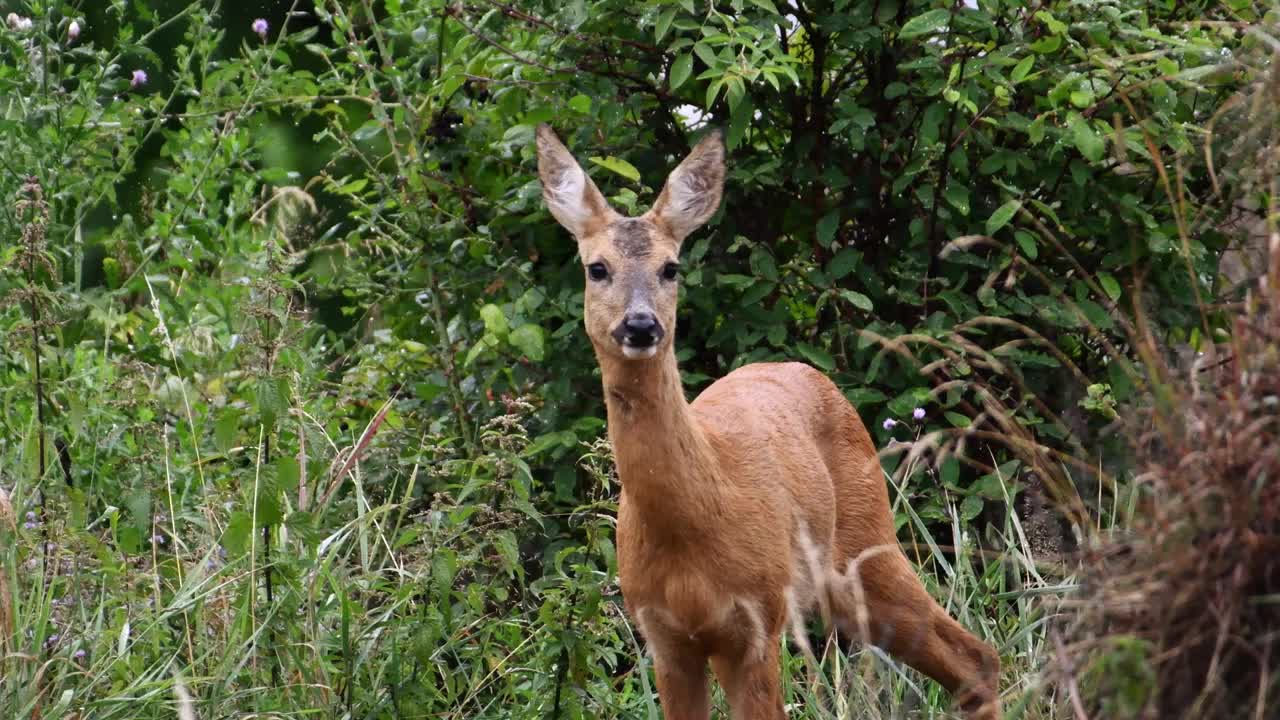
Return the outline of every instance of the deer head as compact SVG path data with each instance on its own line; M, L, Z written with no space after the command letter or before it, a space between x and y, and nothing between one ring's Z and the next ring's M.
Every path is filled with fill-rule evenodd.
M586 331L598 353L627 360L646 360L671 347L678 295L679 253L683 239L707 221L715 212L721 200L724 178L724 149L719 130L709 133L670 175L651 210L636 218L625 217L610 208L605 198L549 126L541 124L537 129L538 165L544 200L553 216L575 237L586 274L584 302Z

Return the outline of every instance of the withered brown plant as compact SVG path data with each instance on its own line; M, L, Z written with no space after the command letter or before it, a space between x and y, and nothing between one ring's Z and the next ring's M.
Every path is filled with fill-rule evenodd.
M1142 343L1152 395L1150 407L1135 412L1132 425L1140 507L1126 533L1087 552L1083 573L1084 591L1076 598L1059 655L1076 718L1280 718L1280 232L1276 202L1280 136L1280 65L1270 56L1259 67L1256 82L1218 113L1209 127L1241 126L1245 130L1222 137L1215 147L1235 185L1234 192L1222 191L1217 174L1211 179L1220 197L1266 197L1261 215L1266 241L1256 254L1257 267L1241 295L1203 308L1207 318L1217 313L1220 343L1205 355L1217 358L1179 372L1160 359L1153 340Z

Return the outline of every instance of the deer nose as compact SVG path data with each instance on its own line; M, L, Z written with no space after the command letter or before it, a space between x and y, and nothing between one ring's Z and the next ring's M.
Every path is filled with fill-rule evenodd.
M655 344L662 338L662 329L655 315L650 312L633 312L625 315L622 325L622 344L644 349Z

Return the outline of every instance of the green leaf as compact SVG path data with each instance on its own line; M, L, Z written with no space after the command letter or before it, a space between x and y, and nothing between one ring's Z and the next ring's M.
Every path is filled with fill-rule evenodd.
M724 77L720 77L709 84L706 94L705 107L709 109L712 107L718 95L720 90L723 86L725 81Z
M751 0L752 4L774 15L779 15L777 8L771 0Z
M283 455L275 460L276 472L276 480L279 487L282 491L291 491L297 488L300 478L300 466L297 458L293 455Z
M859 309L870 313L874 307L871 299L863 293L851 290L840 290L840 296Z
M1055 35L1059 35L1067 31L1067 25L1056 19L1048 10L1040 10L1035 13L1035 17L1044 22L1049 32Z
M272 485L266 485L258 489L256 509L256 515L257 527L279 524L283 518L282 508L279 498L279 490Z
M948 456L943 462L939 469L940 479L945 486L955 487L958 483L960 466L959 461L953 456Z
M1104 141L1094 130L1089 121L1078 114L1072 113L1068 121L1068 125L1071 131L1075 145L1088 162L1096 162L1101 159L1105 148Z
M950 16L950 11L946 9L933 9L911 19L904 24L899 32L899 39L908 39L936 32L948 24Z
M825 371L829 372L835 369L835 362L833 357L825 350L803 343L797 343L796 348L803 356L816 366Z
M816 227L817 239L821 246L829 248L834 240L839 221L839 211L832 211L819 220Z
M838 280L849 274L857 265L860 259L860 253L853 248L847 247L837 252L828 263L827 271L832 280Z
M1001 229L1009 223L1021 205L1021 201L1016 199L1007 202L996 209L988 219L986 223L986 235L993 236Z
M1015 84L1022 82L1034 67L1035 55L1028 55L1016 65L1011 73L1010 79Z
M494 547L497 551L509 578L513 578L518 574L523 576L524 570L519 560L518 544L513 533L509 530L503 530L494 534Z
M726 97L729 103L731 113L737 114L737 109L741 106L741 102L745 94L745 84L740 76L734 75L726 75L725 84L727 91Z
M1048 54L1057 51L1062 45L1062 35L1048 35L1030 44L1030 48L1035 52L1042 54Z
M971 424L971 420L967 416L951 411L945 411L944 416L954 427L961 428L968 428Z
M1014 235L1015 240L1025 256L1029 259L1035 260L1038 256L1038 249L1035 237L1030 233L1020 230L1015 230Z
M674 7L669 7L660 14L657 20L655 30L655 40L660 41L665 36L671 25L678 8Z
M856 388L845 391L845 395L851 404L858 406L870 403L882 402L887 399L883 393L877 390L869 388Z
M633 165L624 159L612 156L604 157L593 156L588 159L593 163L625 177L637 183L640 179L640 173Z
M669 73L669 88L674 91L684 84L690 75L692 70L692 56L688 53L681 53L672 64Z
M512 331L508 339L512 346L516 347L524 355L534 362L541 362L544 358L544 331L538 324L524 324Z
M496 346L499 342L492 334L486 333L472 347L468 352L464 359L464 366L469 366L473 363L486 351Z
M246 552L248 545L248 540L252 527L252 517L248 512L238 511L232 514L224 532L220 544L226 548L230 558L242 555Z
M768 281L775 282L779 279L779 275L776 264L771 254L762 246L757 246L752 250L749 261L753 272L758 276Z
M487 333L493 335L498 338L502 338L506 337L509 331L509 327L507 319L501 308L493 304L485 304L480 311L480 316L484 323Z
M971 495L966 497L961 503L960 510L961 519L966 522L974 520L982 511L984 505L984 501L982 497L978 495Z
M747 307L755 304L769 295L775 290L776 286L773 282L760 282L748 288L739 301L739 307Z
M567 430L545 433L532 441L520 454L525 457L532 457L544 452L553 448L571 448L577 443L577 436L574 432Z
M968 188L956 182L951 182L944 191L944 196L948 202L962 214L967 216L969 212L969 193Z
M1097 302L1087 299L1077 301L1078 306L1089 322L1094 326L1103 330L1110 330L1114 325L1114 321L1108 312L1101 306Z
M693 50L704 63L710 68L715 68L719 66L719 62L714 52L709 45L704 42L699 42L694 45Z
M232 407L226 407L220 411L214 429L214 435L215 445L221 452L225 453L235 447L238 437L241 414L239 409Z
M1106 294L1113 301L1117 301L1120 299L1122 292L1121 286L1114 276L1105 272L1100 272L1098 275L1098 281Z
M572 111L582 114L586 114L590 112L592 103L590 97L583 94L578 94L569 100L568 105Z
M279 386L270 378L262 378L256 383L255 390L256 407L260 415L262 423L269 429L273 428L276 420L284 409L285 402L280 392Z

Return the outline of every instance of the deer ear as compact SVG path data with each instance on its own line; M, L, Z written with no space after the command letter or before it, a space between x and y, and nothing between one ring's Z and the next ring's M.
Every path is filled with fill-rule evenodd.
M543 199L552 215L577 238L581 239L607 224L613 212L609 207L605 198L548 125L540 124L536 130L536 139L539 177L541 182Z
M724 147L720 129L715 129L702 139L693 149L689 155L669 176L649 215L666 226L678 243L707 221L717 210L721 201L725 176Z

